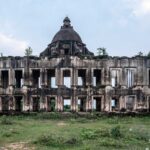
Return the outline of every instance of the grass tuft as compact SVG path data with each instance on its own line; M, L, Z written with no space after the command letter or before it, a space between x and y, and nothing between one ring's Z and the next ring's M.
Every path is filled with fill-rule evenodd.
M2 125L12 125L14 122L7 116L3 115L0 122Z
M120 126L116 126L112 128L111 129L110 133L113 138L120 138L121 136Z

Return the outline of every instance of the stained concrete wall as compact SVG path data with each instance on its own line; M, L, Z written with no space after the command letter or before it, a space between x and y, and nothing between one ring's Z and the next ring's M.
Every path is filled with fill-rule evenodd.
M88 58L86 57L82 58L74 56L66 56L57 58L23 57L1 57L0 60L0 111L2 111L5 99L9 99L8 108L10 110L15 110L15 105L19 105L19 103L15 102L15 96L23 96L21 101L22 105L22 111L33 111L33 97L39 97L39 110L47 111L47 97L55 97L55 109L62 112L64 107L63 100L68 97L71 101L71 107L70 111L79 111L78 106L78 99L83 97L85 100L85 107L84 105L86 111L93 111L93 97L101 97L101 111L118 111L122 110L135 111L149 111L150 103L149 73L150 67L150 59L143 57L135 57L131 58L123 57L94 58ZM55 73L56 81L57 88L50 88L48 85L48 76L47 71L50 69L55 69ZM23 84L21 88L16 88L15 81L15 70L22 70L23 77ZM101 69L101 85L95 86L93 84L93 73L94 69ZM63 70L70 70L71 86L70 89L63 85ZM78 70L86 69L86 82L84 86L78 86ZM33 84L33 76L32 71L37 69L41 70L40 71L40 87L35 88ZM9 77L8 75L9 84L7 88L3 88L2 83L2 70L8 70ZM112 88L112 73L115 69L117 73L114 78L116 86ZM115 99L119 106L112 106L112 99ZM133 80L130 87L128 87L128 80ZM129 105L133 105L132 109L130 109ZM129 73L128 70L131 70L132 73ZM133 97L133 100L130 98Z

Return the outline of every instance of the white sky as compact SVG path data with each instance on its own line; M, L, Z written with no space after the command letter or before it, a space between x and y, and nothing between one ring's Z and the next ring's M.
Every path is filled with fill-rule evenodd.
M78 32L81 37L83 42L86 44L88 49L96 54L97 48L101 47L105 47L110 55L115 56L135 56L140 50L146 55L150 50L150 0L73 0L6 0L0 0L0 52L7 56L11 55L16 56L20 55L24 56L24 51L26 47L31 46L33 50L33 54L37 55L44 50L51 41L56 32L60 29L63 19L67 16L71 19L71 23L76 31Z

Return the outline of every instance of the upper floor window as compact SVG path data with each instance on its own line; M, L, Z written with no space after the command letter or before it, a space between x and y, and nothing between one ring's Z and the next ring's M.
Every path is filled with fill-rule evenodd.
M133 86L134 84L134 70L132 69L127 69L127 84L128 88Z
M111 72L111 83L112 87L114 87L118 86L119 82L119 70L115 69L114 68Z
M99 69L94 69L93 74L93 86L97 86L101 85L101 70Z

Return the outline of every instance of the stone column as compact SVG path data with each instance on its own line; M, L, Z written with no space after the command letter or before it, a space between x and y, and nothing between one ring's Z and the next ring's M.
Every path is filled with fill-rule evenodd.
M32 75L32 71L33 70L29 69L29 85L32 86L33 86L33 81L32 83L33 78Z
M9 110L15 110L15 98L12 96L10 96L9 99Z
M104 84L107 86L111 85L111 79L109 67L105 67L107 68L104 68Z
M57 111L61 112L62 110L63 112L63 100L62 96L57 96L57 107L56 105Z
M43 111L46 110L46 100L45 96L42 95L39 97L40 109L41 110Z
M150 105L150 100L148 95L147 97L147 111L150 112L150 107L149 109Z
M22 98L22 111L25 111L25 106L24 95Z
M76 98L75 93L72 93L71 102L71 111L76 112L77 112L78 108L77 97Z
M56 106L55 107L57 111L63 111L63 99L61 93L61 85L63 84L62 77L62 70L60 68L56 68L55 73L56 71L56 84L58 87L57 95Z
M33 111L33 97L31 97L30 100L30 105L29 108L30 106L29 111Z
M8 79L9 77L9 85L11 86L15 85L15 76L14 78L15 74L15 73L13 69L12 68L8 70L10 71L8 72L9 76Z
M30 73L29 72L30 68L29 70L30 66L30 60L27 56L24 60L24 76L23 74L24 78L24 84L25 86L29 86L30 84Z
M46 110L46 98L44 92L45 82L44 84L45 73L44 75L45 71L43 67L41 70L40 68L40 80L41 90L40 103L40 110Z
M91 68L88 68L86 72L86 78L87 76L86 81L86 85L88 86L87 91L87 95L88 93L87 97L87 101L86 104L87 102L86 107L86 111L92 111L92 91L91 87L92 85L92 81Z
M44 78L45 74L45 70L43 68L41 69L40 70L40 83L42 88L45 84L44 81L45 81Z
M137 96L135 96L134 99L134 106L133 110L135 111L137 108Z
M24 101L24 111L29 111L30 109L30 101L31 97L30 92L29 90L31 90L26 86L23 87Z
M94 82L93 78L94 74L94 70L92 68L91 71L91 86L95 85L93 84Z
M0 112L2 112L2 97L0 97Z
M92 111L92 91L90 90L92 90L90 86L88 86L87 93L88 93L87 98L86 111Z
M101 85L105 85L105 84L104 77L105 79L104 74L104 69L101 69Z
M125 108L125 96L120 96L119 101L120 105L119 109L122 110L120 109Z
M90 85L91 86L92 85L92 81L91 68L88 68L86 71L86 85Z
M59 88L60 85L63 85L63 73L62 72L64 71L59 68L57 68L55 72L56 72L56 84Z
M0 69L0 87L2 87L2 71Z
M47 69L45 69L44 74L44 83L47 87L48 85L48 79L47 81L48 78L47 73Z
M104 96L101 96L101 111L104 111Z
M71 104L71 110L74 112L78 111L78 105L76 93L77 87L76 89L77 83L77 71L74 67L72 70L72 74L71 78L72 82L72 91Z
M112 110L111 105L111 101L110 90L113 89L109 86L108 85L105 89L105 111L111 111Z
M58 97L56 95L55 100L55 111L58 111Z

